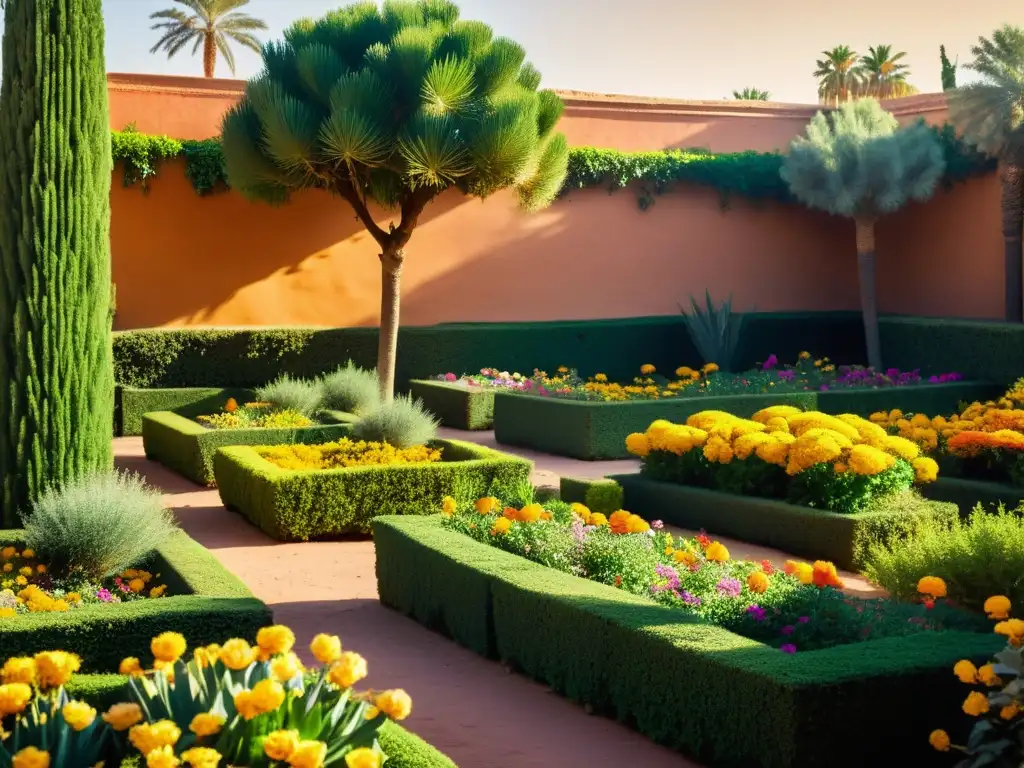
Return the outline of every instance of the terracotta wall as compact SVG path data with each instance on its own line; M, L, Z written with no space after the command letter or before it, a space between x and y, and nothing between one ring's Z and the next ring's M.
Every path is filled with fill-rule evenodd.
M689 188L658 197L654 208L641 213L631 190L576 192L540 214L526 216L516 209L512 195L500 194L484 202L449 193L429 206L411 243L404 277L403 322L411 324L463 321L542 320L671 314L689 294L732 295L738 309L852 309L858 304L852 224L794 206L753 206L737 199L724 211L715 192ZM114 183L112 236L119 328L192 325L376 325L380 281L376 246L343 203L323 193L306 192L281 209L247 202L233 192L198 198L186 180L180 162L163 166L147 194ZM998 316L1002 293L997 184L984 178L892 217L879 230L880 295L883 310L971 317ZM560 125L572 144L640 150L699 146L721 151L782 149L802 130L816 109L808 105L663 101L566 93L567 111ZM241 94L239 81L110 75L112 127L135 123L139 130L189 139L216 135L221 115ZM889 104L901 118L942 122L946 113L942 97L922 96Z

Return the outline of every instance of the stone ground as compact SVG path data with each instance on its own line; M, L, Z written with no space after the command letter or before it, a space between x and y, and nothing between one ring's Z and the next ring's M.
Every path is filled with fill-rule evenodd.
M312 637L319 632L337 633L346 647L366 656L371 673L367 683L375 688L402 687L414 698L414 712L405 724L464 768L593 768L603 766L698 768L697 764L652 742L614 720L588 715L584 709L544 687L476 655L379 604L376 590L374 544L367 539L319 543L283 544L275 542L223 507L216 490L203 488L144 458L141 437L114 439L117 466L138 472L163 492L181 527L209 550L273 609L276 621L293 627L303 653ZM521 450L515 452L536 462L535 485L558 487L558 476L596 477L634 470L635 461L585 462ZM734 558L768 559L780 567L789 556L782 552L722 538ZM445 437L456 437L494 446L493 433L468 433L442 429ZM849 590L870 595L873 587L852 574L843 574Z

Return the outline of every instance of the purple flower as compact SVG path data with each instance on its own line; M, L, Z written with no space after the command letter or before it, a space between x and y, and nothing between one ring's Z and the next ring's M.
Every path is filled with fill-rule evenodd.
M788 643L779 647L781 651L787 654L794 654L797 652L797 648L794 644Z
M779 380L787 383L792 382L795 377L795 372L791 370L782 370L777 373Z
M114 602L114 597L109 590L105 588L100 588L96 593L96 598L102 602Z
M795 628L793 625L785 625L780 630L781 634L786 635L786 636L790 635L794 632Z
M800 616L798 619L798 623L805 624L809 622L810 621L810 617L806 616Z
M700 606L702 602L700 597L693 595L686 590L682 590L679 596L682 601L687 604L695 607Z
M457 380L457 376L453 373L449 372L450 373L445 374L445 381L450 382L454 382Z
M587 533L586 528L582 520L574 515L571 527L571 531L574 539L577 544L582 545L586 538Z
M724 596L733 597L738 597L742 590L742 584L738 579L727 577L723 577L718 583L716 587L719 593Z
M829 386L827 384L823 384L819 387L820 391L827 391L829 390Z
M762 370L772 370L778 363L778 359L775 354L771 354L762 365Z
M751 616L755 621L760 622L765 620L766 616L765 610L759 606L755 605L750 605L747 609L747 614Z

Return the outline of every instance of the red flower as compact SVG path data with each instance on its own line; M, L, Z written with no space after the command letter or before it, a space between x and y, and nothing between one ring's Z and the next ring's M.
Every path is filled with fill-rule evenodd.
M775 570L772 564L769 560L766 559L761 562L761 567L763 571L766 575L770 576L774 574Z
M702 548L702 549L706 549L712 542L712 540L702 532L695 537L697 542Z
M620 587L622 583L622 579L621 575L617 575L615 579L615 583L616 587Z
M935 605L934 599L928 598L923 601L924 607L929 610L933 609Z

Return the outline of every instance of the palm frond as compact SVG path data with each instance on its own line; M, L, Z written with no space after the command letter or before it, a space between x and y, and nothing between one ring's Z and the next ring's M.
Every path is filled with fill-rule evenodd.
M478 91L484 96L492 96L516 81L519 71L525 60L525 50L517 43L507 38L500 37L493 40L488 48L477 60L476 75Z
M453 184L473 170L472 162L454 121L448 116L435 116L420 112L410 123L399 137L398 148L406 166L405 175L409 186L414 189L424 186L441 188Z
M546 141L541 149L539 158L532 176L518 185L517 190L521 207L528 212L534 212L548 206L556 199L564 184L568 169L569 153L569 146L564 134L553 134Z
M216 46L221 55L225 60L231 73L235 75L235 59L233 53L230 49L223 33L219 33L214 36Z
M475 94L474 69L469 61L450 56L440 61L434 61L427 72L422 85L421 94L424 110L435 115L454 115L462 112L473 99Z
M315 43L296 50L295 64L298 75L308 94L325 107L330 104L331 91L346 72L346 67L334 51L325 44Z
M537 90L541 83L542 78L541 74L532 63L527 62L522 65L517 80L520 85L529 90Z
M347 167L357 164L373 167L383 164L389 157L391 148L390 137L369 115L355 110L347 109L334 111L322 126L319 135L320 153L328 159L343 164Z
M319 124L313 111L305 104L286 90L276 81L267 76L249 84L247 91L250 103L258 118L262 131L262 145L267 155L289 174L303 177L308 173L309 163L318 136Z
M425 23L423 10L419 2L415 0L385 0L382 6L381 15L388 30L389 36L393 36L403 29L409 27L422 27Z
M446 28L450 28L459 21L460 13L458 5L450 0L419 0L419 4L422 9L424 19L428 23L438 23Z
M238 190L248 199L279 203L288 200L288 188L280 171L274 163L262 150L262 129L257 115L247 100L228 110L222 123L221 132L225 164L233 188Z
M493 38L493 32L490 27L482 22L465 20L456 22L440 41L435 56L442 57L452 55L463 59L476 60L490 44Z

